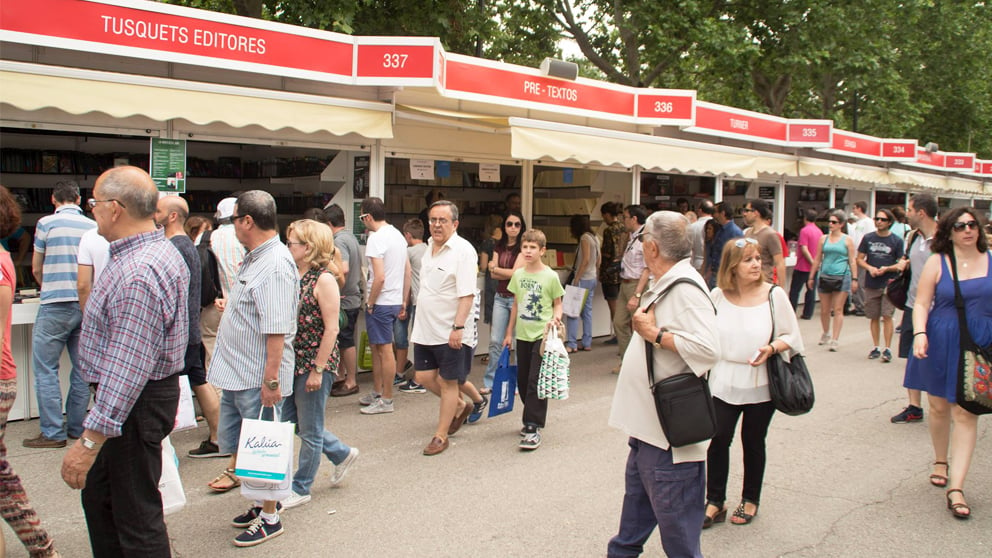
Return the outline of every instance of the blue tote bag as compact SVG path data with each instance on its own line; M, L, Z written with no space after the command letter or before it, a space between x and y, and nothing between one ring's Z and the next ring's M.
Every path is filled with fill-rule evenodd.
M491 418L512 411L514 402L517 379L517 365L510 365L510 350L508 346L503 348L495 371L488 416Z

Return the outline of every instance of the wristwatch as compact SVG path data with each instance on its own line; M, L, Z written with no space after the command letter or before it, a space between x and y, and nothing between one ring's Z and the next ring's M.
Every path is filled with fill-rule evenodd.
M280 384L278 379L273 379L269 380L263 380L263 385L271 390L275 390L279 389Z
M465 326L458 326L453 324L451 327L452 331L463 330L465 329Z
M661 328L658 333L652 345L657 349L662 349L662 340L663 334L668 330Z
M94 441L84 436L80 438L80 442L85 449L92 450L98 450L102 444Z
M635 293L633 296L638 299L642 298L642 294L644 293Z

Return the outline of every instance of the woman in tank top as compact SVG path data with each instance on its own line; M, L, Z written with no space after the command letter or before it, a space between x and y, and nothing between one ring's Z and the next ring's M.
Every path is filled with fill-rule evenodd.
M828 212L828 223L829 233L821 239L817 257L813 263L807 288L812 289L816 281L821 302L820 317L822 329L819 345L828 345L830 351L837 351L839 335L844 321L844 309L848 296L858 289L857 278L852 276L852 271L855 267L856 252L852 239L842 231L847 216L844 211L837 209Z

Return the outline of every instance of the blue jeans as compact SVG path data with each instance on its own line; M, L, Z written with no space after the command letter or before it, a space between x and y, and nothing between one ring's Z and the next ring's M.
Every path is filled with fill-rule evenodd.
M281 420L296 423L301 444L297 470L293 478L292 489L296 494L305 495L310 494L313 483L320 464L320 453L324 454L336 465L344 461L352 449L340 441L335 435L324 428L325 412L326 405L334 379L332 373L324 372L320 389L312 392L306 391L306 380L309 374L294 375L293 395L283 399Z
M409 348L409 333L414 321L417 306L413 305L407 308L407 318L402 320L397 317L393 324L393 341L394 349L401 350ZM401 366L406 363L396 363Z
M577 337L579 320L581 319L583 327L582 343L583 347L591 347L592 343L592 310L594 294L594 289L597 283L597 279L583 280L580 279L578 287L588 289L589 292L579 318L566 317L567 343L567 347L573 349L577 348Z
M496 293L492 310L491 334L490 338L488 362L484 377L484 387L492 389L497 362L502 352L503 343L509 323L514 297L505 297Z
M223 390L221 395L219 415L218 434L218 446L223 453L236 453L239 449L240 435L243 418L255 419L259 418L261 409L261 387L244 390ZM272 416L267 411L266 416Z
M625 475L625 491L618 534L608 542L607 558L621 558L641 556L643 546L657 525L665 554L670 558L702 558L700 539L705 507L705 461L673 464L671 451L662 449L631 437L628 443L630 448Z
M798 307L799 296L810 277L810 271L799 271L794 269L793 272L789 295L790 301L794 310ZM815 297L815 289L806 289L804 300L804 306L802 316L805 319L811 319L814 313ZM817 283L814 279L814 285Z
M81 436L90 396L89 385L80 377L78 348L82 315L78 302L61 302L40 305L33 330L33 349L32 364L35 377L35 389L39 410L41 432L46 438L65 441L67 434L77 438ZM63 403L59 375L59 364L62 353L67 347L71 361L70 384L65 404L66 419L63 420Z

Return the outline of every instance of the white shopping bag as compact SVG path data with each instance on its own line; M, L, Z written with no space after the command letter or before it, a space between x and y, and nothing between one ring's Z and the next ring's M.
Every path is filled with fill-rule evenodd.
M570 284L565 286L565 292L563 300L563 314L569 317L578 318L581 314L582 310L586 302L588 294L588 289L578 287Z
M237 452L236 473L242 480L251 479L271 484L280 484L290 476L288 472L292 463L294 427L293 423L279 421L278 406L273 408L273 420L261 420L264 406L259 414L259 419L243 419Z
M537 394L540 399L566 400L569 395L569 377L570 359L565 346L558 334L557 327L552 326L546 336L538 376Z
M291 496L292 477L291 464L291 460L287 465L286 474L284 480L278 483L268 482L242 477L241 492L242 496L253 501L281 501Z
M186 497L178 470L178 458L168 436L162 440L162 474L159 482L159 486L163 507L164 514L169 515L182 509L186 503Z
M192 429L197 427L192 390L188 377L182 374L179 378L180 396L173 432L177 432Z

